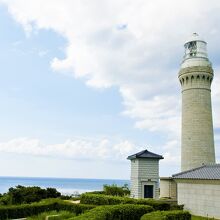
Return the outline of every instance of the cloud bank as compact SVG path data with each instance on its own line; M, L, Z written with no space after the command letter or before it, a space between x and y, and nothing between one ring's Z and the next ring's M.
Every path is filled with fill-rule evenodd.
M123 115L135 119L135 126L140 129L144 129L149 132L155 132L167 135L167 141L164 146L170 145L165 152L166 156L173 154L173 150L179 147L180 133L180 115L181 109L180 88L177 76L179 67L183 54L183 43L192 32L199 32L208 42L209 55L217 56L220 52L219 40L220 32L220 2L216 0L210 1L188 0L179 2L172 0L165 1L161 0L138 0L134 1L128 0L114 0L110 1L96 0L91 1L87 0L45 0L0 0L4 4L8 7L9 12L17 22L21 24L28 36L41 29L49 29L54 31L66 38L68 43L65 49L66 58L62 59L55 57L51 62L51 68L55 71L68 73L75 77L83 80L89 86L95 88L104 88L117 87L123 99L124 110ZM215 60L213 64L216 70L216 75L213 85L213 97L214 125L216 129L220 128L219 111L219 100L220 92L219 88L220 76L219 70L220 62ZM80 146L76 152L87 152L82 141L79 145L73 141L68 141L62 145L48 146L47 150L54 148L61 153L61 147L64 151L69 152L69 146ZM105 156L108 151L108 147L101 148L102 140L94 149L102 148ZM30 145L36 146L37 152L41 147L34 140ZM126 144L121 148L131 150L133 145ZM180 153L175 151L177 159ZM75 150L69 154L75 155ZM122 152L120 146L118 152Z
M23 154L29 155L42 156L71 159L75 159L75 160L79 159L102 160L124 160L127 156L131 154L135 151L140 151L141 149L137 147L132 143L125 140L119 141L120 142L115 142L106 138L98 140L85 139L81 138L76 138L73 140L67 140L63 143L59 144L48 145L41 143L39 139L23 138L18 138L6 142L0 143L0 152L14 153Z

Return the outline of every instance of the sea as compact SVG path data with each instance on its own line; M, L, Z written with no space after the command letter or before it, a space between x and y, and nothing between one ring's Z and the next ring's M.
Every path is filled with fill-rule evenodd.
M7 192L10 187L14 187L18 185L27 186L38 186L42 188L45 188L50 187L55 188L64 195L75 195L80 194L84 192L89 192L103 189L103 185L106 184L110 185L113 184L117 184L118 186L122 186L125 184L130 184L129 180L109 179L92 179L70 178L51 178L29 177L0 177L0 193L2 194Z

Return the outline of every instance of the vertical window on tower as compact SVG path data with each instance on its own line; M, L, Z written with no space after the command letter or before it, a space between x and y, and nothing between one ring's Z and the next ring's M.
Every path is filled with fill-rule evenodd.
M190 56L196 56L197 48L197 42L196 41L192 41L188 43L187 46L188 49L190 53Z

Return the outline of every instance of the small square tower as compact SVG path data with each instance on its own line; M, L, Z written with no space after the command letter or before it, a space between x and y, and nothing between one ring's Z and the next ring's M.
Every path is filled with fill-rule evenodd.
M158 199L159 197L159 160L164 158L163 157L163 156L153 153L147 150L142 151L127 157L127 159L131 160L131 197L134 198L151 198Z

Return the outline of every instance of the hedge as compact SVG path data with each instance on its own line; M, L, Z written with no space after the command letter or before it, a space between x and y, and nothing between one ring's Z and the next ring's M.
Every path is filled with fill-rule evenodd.
M153 208L151 206L143 205L123 204L125 205L116 205L100 206L93 209L81 215L71 218L71 220L137 220L141 218L145 213L153 212Z
M0 220L9 219L23 218L29 216L36 215L40 213L54 210L58 211L62 210L66 210L74 213L78 215L86 211L87 210L94 208L96 206L90 205L74 204L69 202L65 202L61 200L57 199L53 200L52 200L36 203L19 205L1 206L0 207Z
M86 192L86 194L99 194L106 195L104 191L93 191L89 192Z
M172 220L191 220L191 214L189 212L180 210L176 210L172 211L158 211L146 214L141 217L141 220Z
M81 195L81 204L85 204L102 205L108 205L127 204L132 204L147 205L151 206L156 210L170 210L172 206L172 204L162 201L155 200L151 199L134 199L126 197L121 197L104 195L87 193L85 193Z

